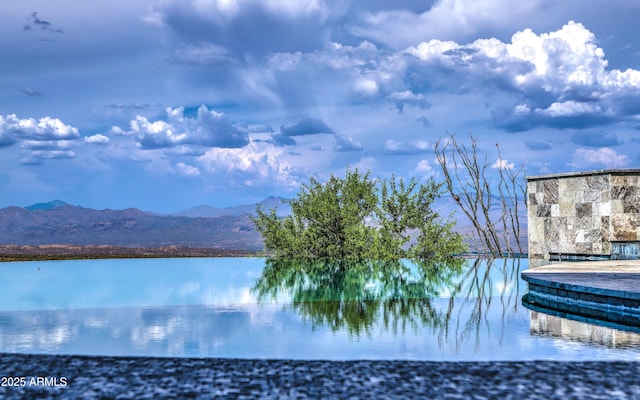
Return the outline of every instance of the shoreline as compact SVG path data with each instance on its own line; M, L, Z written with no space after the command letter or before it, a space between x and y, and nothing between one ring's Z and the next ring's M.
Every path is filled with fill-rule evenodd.
M150 247L134 247L107 245L76 245L58 244L36 245L5 245L0 245L0 262L64 260L127 258L170 258L193 257L259 257L261 252L247 250L183 246L177 245Z
M178 245L173 245L142 247L134 247L111 245L48 244L32 245L0 244L0 262L37 261L70 260L95 259L149 258L178 258L201 257L265 257L264 250L233 249L210 247L198 247ZM465 253L455 256L455 258L466 259L485 258L492 259L492 255L476 253ZM506 258L526 258L523 254L510 256Z

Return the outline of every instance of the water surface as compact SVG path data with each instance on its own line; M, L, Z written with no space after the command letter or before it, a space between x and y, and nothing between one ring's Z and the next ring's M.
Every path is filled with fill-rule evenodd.
M0 352L100 355L255 358L333 359L490 360L604 360L637 359L640 355L640 335L567 320L525 309L520 302L527 286L518 276L527 266L527 260L465 260L454 266L433 266L410 263L385 263L342 266L330 263L273 265L260 258L191 258L61 261L0 263Z

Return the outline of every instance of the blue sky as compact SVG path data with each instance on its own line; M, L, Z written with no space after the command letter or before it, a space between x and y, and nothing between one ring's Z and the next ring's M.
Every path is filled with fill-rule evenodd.
M23 205L55 199L94 208L137 208L160 212L173 212L203 204L223 206L256 202L270 195L294 196L301 182L342 173L347 166L371 169L373 176L439 176L432 145L449 130L463 137L471 131L490 161L496 159L495 144L499 142L506 165L526 165L527 175L580 170L640 167L640 37L637 33L640 3L624 0L558 1L462 0L421 1L237 0L166 0L90 2L74 0L25 0L0 4L0 206Z

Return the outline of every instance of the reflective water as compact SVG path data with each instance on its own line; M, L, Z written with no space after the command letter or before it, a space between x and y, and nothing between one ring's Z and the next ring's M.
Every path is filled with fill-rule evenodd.
M518 276L527 266L527 260L462 260L459 264L446 266L421 265L409 262L352 264L336 263L268 263L258 258L192 258L187 259L96 260L0 263L0 352L71 354L322 359L509 360L551 359L566 360L603 359L638 359L640 355L640 335L628 332L594 330L591 325L573 321L569 324L523 307L520 300L527 288Z

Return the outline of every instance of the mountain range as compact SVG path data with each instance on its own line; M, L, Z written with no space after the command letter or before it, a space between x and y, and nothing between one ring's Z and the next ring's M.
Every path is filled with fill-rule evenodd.
M58 200L21 207L11 206L0 209L0 245L104 245L134 247L180 246L255 252L263 249L263 240L255 229L250 217L256 214L257 206L267 210L275 207L278 215L283 216L292 213L286 198L269 197L259 203L222 208L203 205L172 214L160 214L132 208L121 210L99 210L77 206ZM458 207L449 196L442 196L433 206L443 217ZM473 227L459 210L455 215L458 220L455 230L464 234L472 232ZM518 219L523 222L521 237L522 243L526 245L526 209L522 208ZM498 213L498 209L491 211L492 215Z
M256 215L256 207L262 207L266 212L273 208L277 209L277 215L282 216L290 214L291 210L286 198L276 197L271 196L256 204L242 205L233 207L219 208L208 205L202 205L183 211L178 212L172 215L178 216L193 217L216 218L224 216L238 216L247 214L252 215Z
M181 246L206 247L224 249L255 251L263 248L263 243L250 218L256 211L257 205L267 209L278 207L280 214L288 212L288 206L282 198L270 197L260 203L226 208L217 208L209 206L201 206L171 215L152 213L133 208L122 210L99 210L72 205L59 200L22 207L12 206L0 209L0 244L29 245L59 244L127 246L132 247Z

